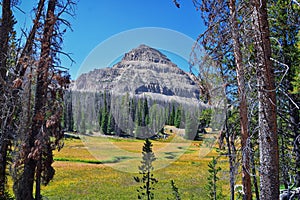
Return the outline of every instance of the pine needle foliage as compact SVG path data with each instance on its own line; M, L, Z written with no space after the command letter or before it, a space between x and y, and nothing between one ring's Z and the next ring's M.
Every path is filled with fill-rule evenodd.
M150 140L149 139L145 139L145 141L144 145L142 149L142 159L141 164L139 167L139 172L142 176L141 178L139 177L134 177L135 181L142 184L137 190L138 194L138 199L148 199L146 200L154 199L154 194L152 191L155 189L154 186L158 181L151 172L155 169L154 168L151 163L156 160L155 156L152 150L152 146L153 146Z

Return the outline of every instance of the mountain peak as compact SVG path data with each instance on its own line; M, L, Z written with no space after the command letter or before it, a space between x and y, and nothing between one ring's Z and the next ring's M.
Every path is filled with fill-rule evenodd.
M188 103L192 103L195 101L199 101L200 94L199 83L182 70L175 64L171 61L163 54L157 50L146 45L143 44L125 54L121 62L119 62L111 68L98 69L82 75L76 80L76 84L74 84L73 90L86 91L111 91L112 93L120 95L129 93L139 97L146 95L154 99L165 101L172 100Z
M157 50L148 46L144 44L142 44L136 48L132 49L130 52L126 53L122 60L123 61L141 61L157 63L164 64L170 64L171 62L166 56Z

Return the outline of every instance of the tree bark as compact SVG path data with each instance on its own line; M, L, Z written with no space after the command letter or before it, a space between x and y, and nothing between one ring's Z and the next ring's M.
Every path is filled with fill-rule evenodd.
M25 66L25 63L28 64L27 62L32 53L32 49L34 44L34 40L36 36L37 29L39 28L39 22L42 15L45 2L45 0L40 0L38 4L37 11L35 17L35 18L33 21L34 23L26 40L25 46L24 47L18 60L16 68L17 74L20 76L18 77L23 77L26 71L27 66Z
M45 111L46 100L47 96L48 80L48 72L51 65L52 65L51 50L52 39L55 21L56 21L54 13L57 0L49 0L48 5L47 11L47 15L45 20L43 33L42 37L41 48L41 53L39 63L37 69L36 92L35 94L34 109L31 132L28 139L29 143L28 142L29 149L34 148L38 148L35 146L35 142L38 138L37 139L38 134L42 131L42 126L44 125ZM27 162L25 161L23 174L22 174L18 190L16 196L17 200L20 199L33 199L33 188L35 175L37 164L37 160L42 159L39 155L38 157L29 157ZM36 191L37 194L40 194L40 191ZM39 179L37 184L40 184Z
M254 154L252 151L250 154L251 169L253 178L253 183L256 199L257 200L259 200L259 190L257 178L255 165ZM250 147L251 151L253 149L253 145L251 141L250 143Z
M235 179L236 169L236 151L234 143L234 136L230 136L230 134L228 128L228 113L225 120L225 130L224 130L226 135L225 136L227 147L228 155L229 159L230 175L230 200L234 200L235 198L234 193L235 195L235 190L234 192L235 187L235 183L236 177Z
M6 90L5 82L7 78L6 74L7 72L7 61L8 53L9 39L9 35L12 29L13 24L12 23L11 0L2 0L2 16L0 30L0 94L4 94ZM5 184L6 186L6 176L7 158L7 154L9 142L7 126L7 116L2 116L7 114L1 111L0 124L0 199L6 190ZM1 97L0 102L1 109L5 109L8 105L6 100Z
M246 200L252 200L252 196L250 171L249 145L248 147L247 142L249 137L248 128L248 112L246 95L245 84L243 57L242 55L241 48L239 30L237 18L236 13L236 0L229 0L229 6L231 18L230 17L231 25L231 32L233 43L234 54L236 66L237 78L238 85L239 103L240 104L239 109L240 118L241 134L241 138L242 160L242 181L244 194L243 199Z
M267 11L267 0L252 0L253 12L253 27L255 43L257 70L258 97L259 103L259 139L260 161L260 199L279 199L279 161L278 142L276 116L276 100L274 71L271 59L271 53L270 36Z

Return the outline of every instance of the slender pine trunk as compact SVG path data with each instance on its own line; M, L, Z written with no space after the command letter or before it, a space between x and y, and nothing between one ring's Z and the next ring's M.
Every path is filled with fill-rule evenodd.
M236 0L229 0L229 4L231 19L231 32L233 43L235 61L236 65L237 79L238 84L239 104L240 104L239 109L240 118L241 134L242 161L242 179L243 189L244 193L243 200L251 200L252 198L250 170L249 146L247 145L247 141L249 137L248 128L248 112L246 95L245 84L245 80L243 58L241 50L240 37L238 24L236 10Z
M267 10L267 0L252 0L253 12L253 28L255 43L257 70L258 99L259 103L259 139L260 161L260 199L279 199L279 160L278 141L277 130L276 107L276 91L273 65L271 59L271 49L269 28Z

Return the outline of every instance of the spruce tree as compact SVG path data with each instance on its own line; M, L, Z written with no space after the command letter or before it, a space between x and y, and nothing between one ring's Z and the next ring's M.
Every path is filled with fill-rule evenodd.
M176 110L174 122L174 126L177 128L179 128L181 123L181 114L182 116L181 112L182 108L180 107L179 106Z
M181 200L181 198L179 193L178 188L175 184L174 180L171 180L171 184L173 196L174 198L173 199L177 200Z
M194 140L196 138L197 132L197 127L196 122L194 118L191 113L187 113L186 115L185 124L185 138L190 140Z
M208 179L207 177L208 182L206 186L208 193L209 200L217 200L218 196L222 195L220 193L220 191L218 194L217 187L217 181L219 180L218 176L218 172L222 170L221 169L220 167L217 167L217 160L214 156L212 160L213 161L210 161L208 165L209 169L208 170L209 174Z
M103 134L107 134L108 132L107 133L108 129L108 120L109 116L107 102L106 96L106 92L105 91L103 97L104 101L104 105L102 110L101 119L101 129Z
M139 172L142 176L142 178L136 177L134 177L134 180L139 183L143 183L142 184L137 190L138 194L138 199L141 199L146 198L147 200L154 199L154 194L152 191L154 190L154 186L158 181L155 177L154 179L152 172L154 169L152 162L156 160L155 156L152 150L152 146L153 146L150 140L149 139L145 139L145 141L144 145L142 149L142 157L141 166L139 166Z

